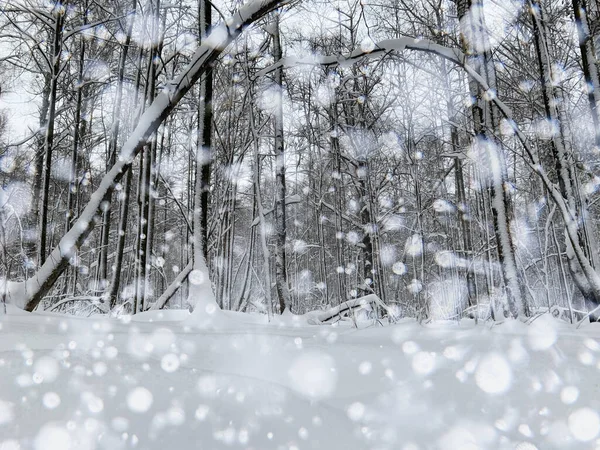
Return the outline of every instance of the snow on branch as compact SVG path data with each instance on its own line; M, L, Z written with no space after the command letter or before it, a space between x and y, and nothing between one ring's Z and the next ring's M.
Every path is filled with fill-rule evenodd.
M326 66L341 65L366 57L374 58L394 51L411 50L422 51L435 54L462 65L465 58L464 54L458 49L443 46L426 39L421 39L409 37L402 37L400 38L383 40L375 44L373 49L357 49L347 55L316 55L301 58L292 56L284 58L277 62L257 72L256 77L264 76L272 72L281 67L288 68L300 65Z
M55 311L62 306L69 303L73 303L77 302L82 303L86 303L96 308L103 313L108 313L107 305L102 297L92 296L77 296L73 297L68 297L61 300L53 304L46 308L46 310L51 312Z

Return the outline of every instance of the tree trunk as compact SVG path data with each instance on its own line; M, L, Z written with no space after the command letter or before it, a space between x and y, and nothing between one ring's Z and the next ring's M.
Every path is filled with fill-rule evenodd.
M280 66L275 72L275 81L277 92L277 97L275 109L275 145L276 169L275 192L275 218L276 240L275 269L275 281L280 313L282 314L286 308L290 308L290 297L287 277L286 252L286 210L285 199L286 195L284 139L283 120L283 70ZM276 64L282 59L282 52L280 32L280 16L277 11L274 15L273 50L273 57Z
M97 280L106 284L106 280L111 279L108 291L111 307L116 305L117 296L120 280L116 279L120 276L125 236L117 236L117 247L113 267L113 271L109 276L108 269L108 258L110 243L110 234L112 206L112 195L107 195L103 200L105 204L105 209L102 216L101 243L98 264ZM126 63L131 42L134 20L130 20L120 57L114 107L108 147L108 157L107 172L116 162L121 121L121 114ZM128 206L122 205L121 216L125 215L125 223L119 222L119 233L125 232ZM130 186L130 177L128 173L126 181L127 186L124 190L126 196L123 200L124 203L128 201ZM135 14L137 2L133 0L132 5L132 14ZM114 272L118 267L117 278ZM113 287L116 282L116 291ZM122 246L118 247L122 240Z
M61 7L57 6L53 9L54 21L54 26L52 50L52 68L50 84L49 107L47 124L44 145L44 166L42 186L40 211L38 227L39 242L38 253L38 265L41 266L45 261L46 255L47 228L49 205L49 196L52 162L52 155L53 149L58 83L61 68L62 36L65 13Z
M39 139L37 143L35 162L35 172L33 182L33 193L32 210L28 226L32 228L38 228L40 217L41 197L44 166L45 142L46 138L44 133L44 137ZM40 129L47 129L48 121L48 114L50 103L51 81L53 75L47 71L44 75L44 86L41 94L42 98L39 121ZM26 244L27 257L31 259L35 259L38 252L36 243L32 240Z
M600 83L599 79L595 46L591 34L587 14L586 0L572 0L574 15L577 26L583 71L587 86L589 105L595 132L595 145L600 148L600 112L598 108L600 101Z
M213 110L212 102L213 98L213 70L210 66L200 84L200 100L199 116L198 120L202 122L202 127L198 130L202 132L199 138L203 157L201 161L197 161L197 164L201 164L201 189L202 189L200 201L201 215L200 221L202 230L202 245L204 258L208 258L208 219L209 211L212 146L212 132ZM206 36L212 26L212 4L210 0L199 0L199 36Z
M82 37L79 61L79 67L76 104L74 123L73 142L71 156L71 165L69 177L69 184L67 204L66 223L66 232L71 228L71 224L76 215L75 207L76 193L78 189L78 160L80 133L81 112L82 108L83 86L82 88L83 78L83 74L85 58L85 41Z

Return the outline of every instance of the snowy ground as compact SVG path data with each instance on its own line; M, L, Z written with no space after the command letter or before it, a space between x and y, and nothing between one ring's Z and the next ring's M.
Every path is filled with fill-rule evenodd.
M475 326L472 322L436 324L423 327L412 322L358 330L348 327L295 325L291 319L277 325L261 324L247 316L231 314L229 327L201 332L179 322L186 313L143 313L135 321L97 318L81 319L14 312L0 316L0 449L73 450L98 449L218 449L222 448L267 449L495 449L600 448L600 326L588 325L578 330L545 316L528 326L519 322Z

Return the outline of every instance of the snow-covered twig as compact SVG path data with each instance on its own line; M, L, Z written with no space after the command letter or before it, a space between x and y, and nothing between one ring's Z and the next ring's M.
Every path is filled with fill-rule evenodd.
M47 308L46 311L54 311L61 306L68 303L75 302L87 302L97 308L104 313L108 312L106 307L104 307L105 303L101 297L89 296L78 296L74 297L68 297L63 299Z

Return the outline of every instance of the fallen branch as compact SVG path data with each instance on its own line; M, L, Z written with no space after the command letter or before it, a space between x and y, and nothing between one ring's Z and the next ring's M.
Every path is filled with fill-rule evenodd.
M380 307L385 310L390 317L395 317L392 311L381 301L377 295L373 294L369 294L369 295L359 298L346 301L337 306L331 308L326 311L307 313L313 317L308 318L308 323L315 325L322 325L332 321L337 318L340 318L355 309L363 308L370 304L373 307Z

